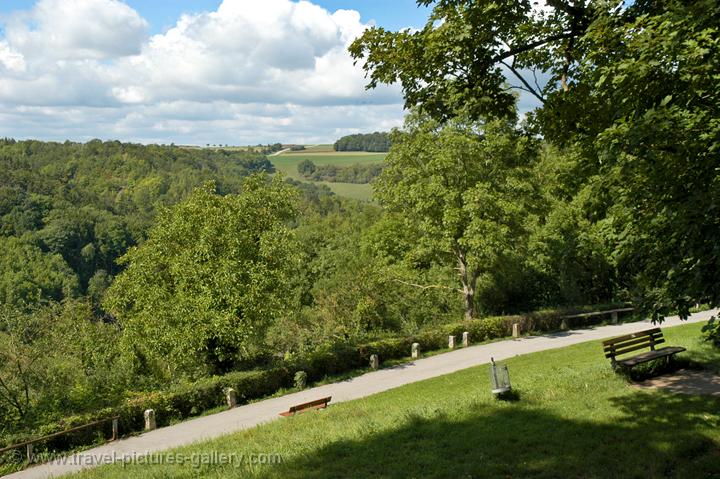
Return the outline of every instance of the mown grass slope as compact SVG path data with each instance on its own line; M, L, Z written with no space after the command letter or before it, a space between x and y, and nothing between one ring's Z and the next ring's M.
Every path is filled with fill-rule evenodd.
M336 152L332 150L332 145L319 145L310 147L305 150L284 152L278 155L268 157L277 170L287 177L302 181L307 181L298 173L297 165L306 159L312 161L317 165L324 165L329 164L341 166L347 166L358 163L363 164L378 163L383 161L388 154L385 153L349 152ZM361 184L326 182L316 182L320 184L326 184L336 195L365 200L371 199L372 193L372 187L368 184Z
M520 395L518 402L497 401L490 395L487 365L413 384L359 400L333 405L327 410L288 418L229 436L177 450L188 455L195 453L281 454L283 464L265 465L149 465L110 466L84 472L81 477L103 478L224 477L332 478L337 477L623 477L716 477L720 470L720 399L638 390L612 372L598 342L593 341L562 349L524 355L508 361L513 385ZM666 329L668 344L688 347L685 357L719 370L720 354L701 341L699 323Z

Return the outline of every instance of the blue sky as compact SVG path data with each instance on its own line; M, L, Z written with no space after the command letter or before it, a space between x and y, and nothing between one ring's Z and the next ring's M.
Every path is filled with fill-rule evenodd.
M409 26L418 27L423 26L430 10L425 7L418 7L414 0L321 0L313 2L332 12L339 9L352 9L360 12L363 21L375 20L378 25L390 29L397 29ZM216 10L221 1L217 0L127 0L126 3L141 14L150 23L152 33L159 33L174 25L181 14ZM30 9L35 4L35 0L0 0L0 13L8 13L13 11Z
M393 30L423 26L430 11L409 0L173 0L0 0L0 137L85 141L95 138L150 143L247 145L261 143L329 143L346 134L387 130L401 125L405 114L399 86L381 86L368 92L361 65L354 65L347 51L348 45L372 24Z

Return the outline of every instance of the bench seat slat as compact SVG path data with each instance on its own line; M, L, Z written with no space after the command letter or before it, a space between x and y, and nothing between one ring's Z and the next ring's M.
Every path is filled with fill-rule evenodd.
M664 343L666 341L663 339L657 339L652 342L648 340L631 346L619 348L606 354L606 357L619 356L635 351L647 348L650 348L651 345L656 345Z
M654 334L656 335L646 336L640 337L635 339L620 343L615 343L611 345L604 345L604 351L608 352L612 351L616 351L637 344L648 343L652 340L656 342L664 340L662 334Z
M661 357L672 355L681 352L686 351L686 349L682 347L665 347L656 350L647 352L624 360L617 361L617 363L623 366L629 367Z
M643 336L648 336L652 334L658 333L662 334L660 328L654 328L648 330L642 331L628 335L613 338L603 341L603 345L611 345L616 343L634 339Z

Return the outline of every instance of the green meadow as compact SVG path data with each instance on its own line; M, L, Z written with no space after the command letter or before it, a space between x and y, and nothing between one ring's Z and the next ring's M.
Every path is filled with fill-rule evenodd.
M285 176L296 180L305 181L298 172L297 165L305 160L309 160L318 165L331 164L341 166L347 166L358 163L365 164L382 162L388 153L346 152L337 152L332 149L332 145L317 145L308 147L304 150L284 152L278 155L268 157L276 169ZM316 182L326 185L337 195L361 200L370 200L372 195L372 187L368 184L338 183L329 182Z

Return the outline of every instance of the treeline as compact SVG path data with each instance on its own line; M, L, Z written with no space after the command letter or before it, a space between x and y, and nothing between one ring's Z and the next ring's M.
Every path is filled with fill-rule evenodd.
M318 165L307 159L299 163L297 167L298 172L306 179L316 181L322 181L364 184L372 182L383 170L383 163L363 164L354 164L346 166L341 166L332 164Z
M355 151L378 152L389 152L391 144L389 133L381 132L375 132L367 134L356 134L345 136L336 141L333 146L335 151Z

